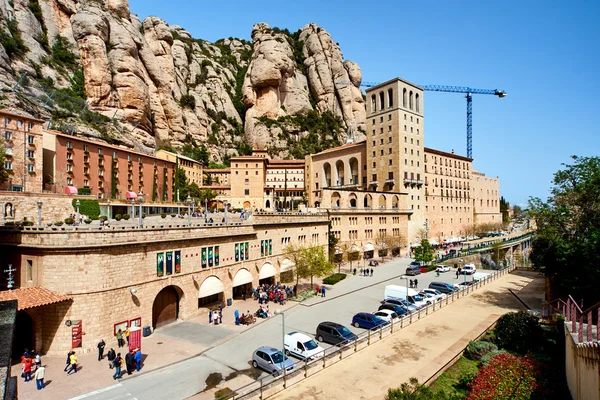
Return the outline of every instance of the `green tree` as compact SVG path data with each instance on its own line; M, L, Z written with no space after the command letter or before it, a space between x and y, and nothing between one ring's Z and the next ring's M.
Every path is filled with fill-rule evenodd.
M9 176L8 172L5 168L6 155L4 146L3 141L0 140L0 184L5 182L7 181Z
M174 200L177 200L177 193L179 190L179 201L183 200L186 196L183 195L183 189L187 186L188 182L186 175L184 170L178 166L177 166L175 171Z
M215 190L206 188L201 190L199 196L198 196L200 201L203 202L209 202L216 198L218 194Z
M432 246L427 239L422 239L420 245L414 249L414 259L419 262L428 263L434 260L434 250Z
M335 268L335 264L331 263L324 247L320 246L299 247L293 247L287 246L292 250L294 250L294 257L297 261L296 266L297 281L300 278L311 278L311 289L313 286L314 277L323 277L332 273Z
M307 260L303 257L302 250L302 246L290 244L284 250L287 256L294 265L294 272L296 276L296 285L300 284L299 283L300 276L307 274L308 266L306 264Z
M600 279L600 251L600 189L600 157L581 157L573 156L573 165L563 164L564 168L555 173L551 193L546 202L534 197L529 200L529 215L536 221L537 231L532 244L531 258L534 268L549 277L554 297L565 297L571 293L577 299L583 298L587 306L600 301L600 293L597 289L597 283Z
M510 206L508 202L505 200L503 196L501 196L500 203L500 211L502 215L502 218L503 222L510 222L509 213Z

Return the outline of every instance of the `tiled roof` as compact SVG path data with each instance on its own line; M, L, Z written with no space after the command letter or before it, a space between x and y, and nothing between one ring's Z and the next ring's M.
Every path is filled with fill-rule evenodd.
M18 310L22 310L47 305L73 299L68 296L60 295L42 287L36 286L34 287L25 287L12 290L0 291L0 301L13 300L17 300L18 304Z

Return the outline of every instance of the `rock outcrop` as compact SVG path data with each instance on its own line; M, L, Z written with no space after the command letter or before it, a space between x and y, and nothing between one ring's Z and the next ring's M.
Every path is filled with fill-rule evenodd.
M51 119L55 127L67 126L81 134L131 146L141 151L152 152L159 146L207 145L213 161L219 162L248 145L266 149L272 144L285 147L285 139L277 128L260 122L292 115L330 111L340 118L345 125L364 126L365 118L364 102L360 90L349 82L361 81L361 71L357 64L344 60L339 47L325 30L311 23L295 34L260 23L252 28L252 43L239 39L229 38L212 43L194 38L181 27L169 25L158 17L149 17L142 21L130 11L127 0L0 0L0 29L4 38L10 38L19 46L7 48L0 46L0 87L5 94L0 101L0 106L16 106L42 118ZM91 113L81 119L84 99ZM16 83L27 73L27 85ZM82 76L84 98L77 79ZM61 96L51 94L56 89ZM53 113L51 107L62 111ZM81 96L70 100L68 96Z

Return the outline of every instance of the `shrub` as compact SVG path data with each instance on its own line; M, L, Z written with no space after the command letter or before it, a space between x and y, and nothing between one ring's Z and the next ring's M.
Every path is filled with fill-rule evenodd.
M57 226L61 226L63 225L63 221L57 221L53 223L55 224L53 225Z
M166 213L161 213L160 215L162 219L165 219L167 215Z
M174 218L176 217L176 214L170 214L171 217Z
M232 398L237 395L237 393L233 391L228 387L225 387L216 391L215 391L214 395L215 399L224 400Z
M123 214L122 217L122 219L127 220L129 220L131 218L130 214Z
M34 222L32 221L25 220L23 221L22 222L22 226L33 226L34 224Z
M491 351L499 349L495 344L489 342L483 341L470 341L465 352L465 356L472 360L477 361L481 360L481 358Z
M543 334L541 326L537 317L525 311L521 311L516 313L507 313L500 318L495 329L496 340L499 347L515 351L521 353L538 347Z
M69 217L64 219L64 223L67 225L73 225L74 221L74 219Z
M92 220L89 218L88 218L84 220L84 223L89 225L90 223L91 225Z
M323 279L323 284L329 284L333 285L346 278L346 274L343 274L337 273Z
M99 217L100 220L106 221L108 220L107 216L101 215Z
M180 99L180 105L183 109L184 108L187 106L192 109L196 108L195 107L195 98L191 95L183 95Z
M435 265L431 265L426 267L426 272L430 272L435 270L438 267Z
M146 214L144 211L142 214L142 218L146 218Z
M482 366L487 366L490 360L494 358L496 356L503 354L507 354L506 350L502 350L497 349L489 352L483 356L480 360Z
M76 201L79 200L80 202L80 213L85 215L89 217L90 219L95 220L99 218L100 212L99 202L95 199L72 199L72 205L75 211L76 209Z
M88 187L77 188L79 196L80 195L90 195L91 193L91 189Z
M122 215L120 214L116 214L114 217L116 221L120 221L122 219Z
M483 367L471 383L471 391L467 400L481 400L485 399L506 400L524 400L532 398L535 392L539 390L540 386L538 382L539 368L537 363L528 357L520 357L509 354L501 354L492 358L487 366Z

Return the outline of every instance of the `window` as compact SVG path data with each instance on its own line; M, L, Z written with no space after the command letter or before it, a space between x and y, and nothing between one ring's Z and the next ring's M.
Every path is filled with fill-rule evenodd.
M371 112L374 113L376 112L376 96L373 94L371 97ZM374 121L373 122L374 124Z
M420 104L419 94L417 93L415 97L415 102L416 112L420 112L420 106L419 102Z
M407 106L407 91L405 87L403 90L403 107L406 108ZM406 113L405 115L405 120L406 118Z
M98 155L101 156L103 155L103 151L100 147L98 150Z
M84 187L88 187L89 185L89 180L85 179L83 181Z
M245 195L249 195L250 194L250 190L249 189L245 189L244 192Z
M392 127L390 124L388 127L388 132L391 132L392 131Z
M27 153L29 158L34 158L35 156L35 152L32 150L28 150Z
M68 149L72 149L72 145L70 141L67 141L66 144L66 148Z
M84 152L88 152L89 150L88 149L88 145L86 144L85 143L83 147L84 151Z
M4 166L5 169L8 170L12 170L12 161L5 161Z
M115 150L113 153L113 158L117 158L117 153ZM156 161L155 164L156 166Z
M12 138L12 133L9 131L5 131L5 132L4 136L6 140L11 140Z
M382 111L385 107L384 98L385 100L384 92L380 92L379 95L380 108Z
M389 159L388 161L388 165L391 166L392 166L393 162L392 163L392 159Z
M18 121L18 123L17 123L19 128L21 128L23 124L23 121Z
M33 261L31 260L27 260L27 279L28 281L32 281L33 271Z
M388 107L393 107L393 89L389 88L391 89L388 89Z
M412 111L413 107L413 93L414 92L410 91L409 96L409 107Z
M28 172L33 172L35 171L35 167L34 164L28 164Z
M72 185L72 178L67 178L67 185L70 186Z
M249 179L245 179L245 185L248 185L249 183Z

